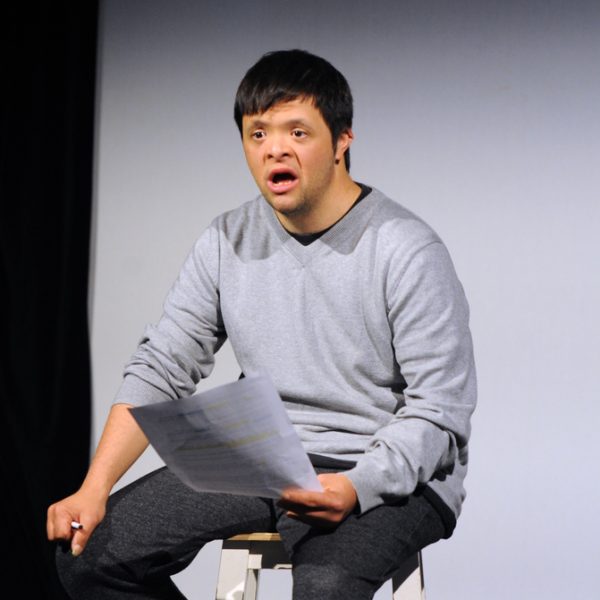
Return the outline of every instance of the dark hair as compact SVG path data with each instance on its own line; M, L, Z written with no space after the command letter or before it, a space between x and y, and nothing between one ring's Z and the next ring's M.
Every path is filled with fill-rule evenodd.
M246 73L237 90L234 108L234 118L241 134L243 116L263 113L276 104L300 98L311 99L322 115L331 133L334 147L341 134L352 127L353 103L350 89L345 77L326 60L303 50L289 50L269 52L261 57ZM349 170L350 163L349 150L344 154L345 166Z

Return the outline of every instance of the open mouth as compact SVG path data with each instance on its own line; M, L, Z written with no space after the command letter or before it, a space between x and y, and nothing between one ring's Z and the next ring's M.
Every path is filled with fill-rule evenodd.
M298 177L292 169L283 168L274 169L269 175L268 180L268 187L274 192L279 193L286 192L293 188L298 181Z
M293 181L296 177L290 172L283 172L274 174L271 180L274 185L277 185L288 182Z

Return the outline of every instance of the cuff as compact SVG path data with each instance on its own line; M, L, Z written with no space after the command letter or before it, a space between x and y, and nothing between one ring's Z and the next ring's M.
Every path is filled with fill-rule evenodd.
M130 374L125 376L113 402L114 404L121 403L126 403L135 406L140 406L162 402L173 399L169 395L147 382L133 375Z
M378 481L379 469L373 469L364 459L359 460L355 467L342 473L353 483L358 499L361 514L366 512L371 509L384 503L384 501L379 490L382 489Z

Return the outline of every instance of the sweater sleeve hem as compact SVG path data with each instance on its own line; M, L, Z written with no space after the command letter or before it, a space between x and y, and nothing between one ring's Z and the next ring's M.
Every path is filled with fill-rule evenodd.
M360 515L376 507L385 503L382 495L377 492L373 483L372 473L367 470L361 469L358 465L343 474L349 478L353 485L357 494ZM452 534L456 525L456 517L452 510L436 492L428 485L421 485L417 487L417 492L424 496L440 516L445 528L445 539L449 538Z
M135 406L141 406L171 400L172 398L154 386L134 375L128 374L123 380L122 384L115 397L113 404L125 403Z
M352 483L355 489L358 499L360 510L360 515L384 503L381 495L376 490L378 486L374 485L373 474L359 464L353 468L343 473Z

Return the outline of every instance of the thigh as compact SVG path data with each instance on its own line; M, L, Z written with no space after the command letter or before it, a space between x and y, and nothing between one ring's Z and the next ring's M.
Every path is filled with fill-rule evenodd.
M274 526L272 503L264 499L226 494L198 493L183 483L165 467L149 474L110 496L106 516L92 536L82 556L87 561L125 565L134 579L142 579L155 575L159 577L179 571L187 565L206 542L256 530L267 530Z
M445 532L443 523L439 515L427 500L422 495L413 495L395 504L379 506L362 515L351 515L335 529L314 528L292 520L284 516L279 519L278 526L287 549L291 556L294 570L294 600L315 597L324 599L345 598L368 599L381 586L406 559L426 546L440 539Z

